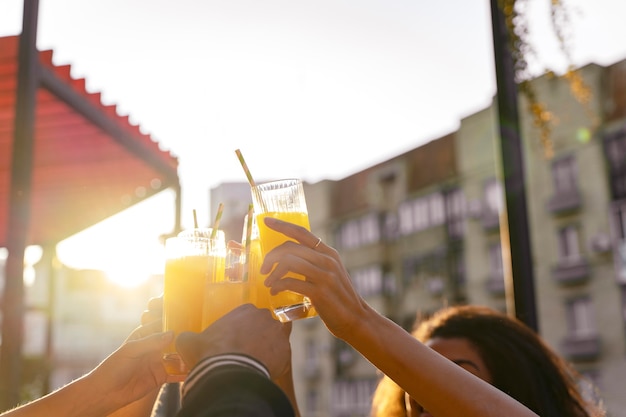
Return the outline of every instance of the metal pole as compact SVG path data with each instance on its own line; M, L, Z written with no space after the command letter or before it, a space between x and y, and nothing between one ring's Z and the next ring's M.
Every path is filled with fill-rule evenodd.
M501 167L504 183L506 206L506 224L501 224L504 233L503 240L508 238L508 242L502 242L509 246L515 316L534 330L538 331L538 324L535 301L534 277L526 202L523 151L519 123L517 86L515 79L513 59L507 42L508 38L505 17L498 5L498 0L490 0L491 7L494 53L497 89L497 102L499 118L499 126Z
M33 156L34 114L37 83L37 59L36 40L38 9L38 0L25 0L24 5L22 34L19 41L17 93L15 115L14 135L11 170L7 235L8 257L6 267L6 280L2 308L2 344L0 354L0 407L4 410L19 405L22 374L22 354L24 315L25 310L24 301L23 270L24 253L29 229L32 168Z
M47 269L48 273L47 304L45 311L47 312L46 319L45 359L46 368L44 371L44 377L42 390L44 394L50 393L53 388L51 381L52 370L54 363L54 327L56 304L56 292L57 274L59 270L59 262L57 258L56 243L43 246L43 256L42 261Z

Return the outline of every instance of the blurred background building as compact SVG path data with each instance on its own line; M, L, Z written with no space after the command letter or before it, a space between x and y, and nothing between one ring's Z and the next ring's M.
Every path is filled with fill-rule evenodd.
M307 184L305 189L312 230L339 251L360 294L380 312L410 330L418 313L427 315L448 304L467 303L487 305L505 312L508 307L500 235L500 219L503 209L503 185L498 171L497 108L493 105L463 119L457 131L343 179ZM626 60L607 67L589 65L581 69L582 77L593 93L586 105L574 99L569 84L548 74L532 81L542 100L556 118L552 134L553 158L546 158L537 130L525 110L520 114L525 156L526 185L539 331L546 341L596 384L612 417L626 416L626 400L623 395L623 381L626 376L625 340L626 306ZM380 376L370 364L348 346L330 335L319 318L295 322L292 339L296 389L303 417L352 417L369 415L371 396Z
M500 218L503 208L503 189L498 167L496 109L493 105L463 119L458 130L343 179L305 185L312 230L340 253L359 292L375 309L410 330L417 314L429 314L448 304L467 303L487 305L506 312L507 298L500 235ZM552 132L554 158L546 159L536 128L524 110L521 115L525 157L527 199L540 333L550 345L596 384L612 417L626 416L623 381L626 376L626 121L626 60L610 66L588 65L580 72L593 93L587 106L573 99L567 83L548 74L533 81L542 100L558 119ZM27 291L25 356L32 358L32 397L55 388L87 372L114 350L137 324L147 299L161 293L162 277L158 276L122 296L98 271L75 271L57 264L50 278L48 268L39 272ZM295 322L292 336L295 385L303 417L353 417L369 415L371 396L380 376L368 361L329 333L318 318ZM248 183L225 183L209 191L213 211L221 201L226 205L221 223L229 239L241 240L242 222L250 200Z

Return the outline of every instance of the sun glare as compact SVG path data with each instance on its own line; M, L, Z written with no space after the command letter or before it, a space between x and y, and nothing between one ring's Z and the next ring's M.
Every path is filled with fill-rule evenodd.
M128 288L136 287L146 282L149 278L150 274L140 268L127 268L121 267L103 271L109 281L121 287Z
M152 241L144 239L131 238L124 240L119 238L114 240L101 239L89 239L88 243L78 241L59 249L59 259L69 267L77 269L95 269L103 271L109 280L117 285L124 287L133 287L143 284L152 276L163 272L163 248L156 239ZM97 245L93 242L101 242Z
M164 273L164 248L158 237L173 226L167 223L173 218L172 193L162 193L124 211L57 244L57 255L61 263L72 269L89 269L103 271L110 281L122 287L134 287L145 283L151 276Z

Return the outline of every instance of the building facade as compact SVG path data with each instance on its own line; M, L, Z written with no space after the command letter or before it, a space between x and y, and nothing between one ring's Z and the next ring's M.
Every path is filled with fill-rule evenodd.
M500 167L496 105L492 105L463 119L457 131L343 179L310 184L306 188L312 230L339 251L357 290L375 309L410 330L417 315L427 315L448 304L463 303L482 304L506 312L512 298L505 279L507 248L501 246L500 221L504 208L504 184ZM626 183L626 61L607 67L588 65L579 72L592 93L587 104L573 98L568 82L547 75L532 81L555 120L551 134L553 157L547 157L537 129L526 112L524 99L520 99L520 120L523 149L528 218L539 332L549 345L571 362L596 385L611 416L626 416L626 403L621 382L626 378ZM365 359L329 334L318 318L295 323L293 337L294 376L301 413L307 417L327 416L348 417L369 415L371 396L380 376Z

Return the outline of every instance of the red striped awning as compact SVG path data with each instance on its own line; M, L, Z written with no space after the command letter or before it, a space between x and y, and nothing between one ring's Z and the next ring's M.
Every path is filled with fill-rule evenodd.
M52 62L53 51L38 51L36 99L34 115L33 162L31 188L31 213L26 243L43 245L58 242L127 208L163 190L173 187L179 188L178 159L162 149L149 135L142 133L138 126L129 123L128 117L117 114L116 107L101 104L100 93L88 93L85 88L85 79L72 79L69 65L55 66ZM6 247L10 198L12 151L15 138L15 120L18 79L18 60L19 36L0 37L0 247Z

